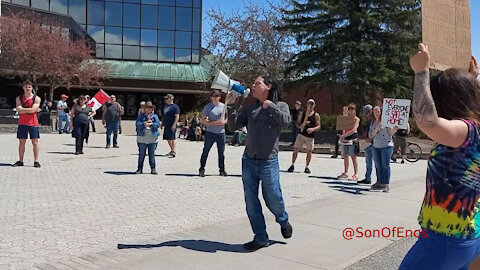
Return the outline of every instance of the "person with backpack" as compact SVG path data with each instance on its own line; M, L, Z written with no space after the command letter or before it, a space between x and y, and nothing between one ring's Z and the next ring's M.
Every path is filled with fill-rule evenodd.
M38 141L40 137L38 119L37 114L40 110L41 98L36 95L33 91L33 84L29 81L25 81L22 85L24 93L16 98L16 110L20 116L18 122L17 137L19 140L19 160L11 166L15 167L24 166L24 156L26 141L29 136L33 145L34 161L34 167L38 168L42 167L38 161L39 159L39 143Z

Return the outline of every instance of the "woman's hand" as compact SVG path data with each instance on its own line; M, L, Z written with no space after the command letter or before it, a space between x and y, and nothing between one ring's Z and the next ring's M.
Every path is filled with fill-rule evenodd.
M428 50L428 46L427 46L422 43L421 42L418 46L419 51L414 55L410 58L410 64L411 68L416 72L414 73L419 73L430 70L429 69L430 63L430 54Z
M238 98L231 92L230 92L226 95L225 102L227 104L234 104L236 102L236 98Z
M480 71L479 68L478 62L476 60L474 56L472 56L471 59L469 72L473 75L475 79L477 79Z

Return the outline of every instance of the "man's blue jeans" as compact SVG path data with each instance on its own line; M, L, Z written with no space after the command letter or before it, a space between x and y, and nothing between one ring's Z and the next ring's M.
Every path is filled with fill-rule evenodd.
M138 170L142 170L143 168L144 161L146 154L148 148L149 164L151 169L152 169L156 168L155 157L155 152L157 145L157 143L146 144L142 143L138 143L139 154L138 165Z
M110 146L111 135L113 132L113 145L116 146L117 144L118 131L119 127L119 122L117 121L115 122L106 122L107 133L106 134L106 145L109 146Z
M390 181L391 174L390 163L390 159L392 155L393 151L393 146L388 146L390 147L378 148L374 148L373 155L373 157L375 164L377 176L377 182L381 184L388 185L389 185Z
M200 165L200 170L204 170L208 156L210 150L214 143L218 144L217 145L218 155L218 164L220 172L225 171L224 159L225 159L224 155L226 138L225 137L225 133L218 134L206 131L203 152L201 156Z
M365 179L366 181L371 182L371 177L373 166L373 154L374 148L372 144L364 149L365 155L366 168Z
M269 240L266 230L266 225L260 201L258 197L259 186L261 181L263 197L266 205L275 216L277 222L283 227L288 224L288 214L286 213L279 180L279 168L278 157L274 157L266 160L251 159L245 153L242 158L242 177L247 214L249 218L252 229L255 235L254 240L261 244L266 244Z
M404 258L400 266L399 270L415 270L422 269L449 270L468 270L469 265L480 255L480 238L470 240L458 239L429 231L425 231L428 236L424 238L420 237Z
M64 132L68 131L70 122L69 119L68 115L58 115L59 120L58 123L58 131L61 131L63 129ZM65 121L65 126L63 126L63 122Z

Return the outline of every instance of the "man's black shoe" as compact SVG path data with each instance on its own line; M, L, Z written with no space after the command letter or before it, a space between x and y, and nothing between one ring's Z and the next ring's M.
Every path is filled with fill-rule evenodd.
M117 145L113 145L113 148L119 148L119 146Z
M293 232L293 229L290 223L288 222L286 226L285 227L281 227L281 231L282 235L285 239L287 239L291 237Z
M205 171L201 169L199 171L199 176L201 177L205 177Z
M229 175L224 171L220 171L220 176L228 177L227 176Z
M12 167L24 166L24 163L22 161L18 161L13 164L12 163Z
M305 167L304 173L310 174L311 172L309 168L307 167Z
M371 181L369 181L365 179L364 180L358 181L357 184L371 184Z
M332 155L331 158L337 158L339 156L337 155Z
M269 246L268 242L267 244L261 244L255 241L253 241L243 244L243 248L248 251L253 252L258 250L262 248L268 247Z
M41 166L39 162L34 162L34 167L36 168L40 168Z
M291 165L288 169L287 171L289 172L293 172L294 170L294 165Z

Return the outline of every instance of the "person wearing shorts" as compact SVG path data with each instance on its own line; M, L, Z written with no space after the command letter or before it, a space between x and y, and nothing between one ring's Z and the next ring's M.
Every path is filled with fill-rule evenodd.
M320 130L321 125L320 122L320 118L319 114L314 111L315 103L314 99L309 99L307 103L307 110L300 112L297 118L296 125L300 130L300 134L297 135L294 145L294 151L292 155L292 165L289 167L288 172L294 172L294 165L298 155L299 150L305 146L307 152L306 161L306 166L304 172L309 173L311 172L308 167L310 163L314 146L314 132ZM306 116L306 112L310 112L308 116ZM305 117L309 117L306 120Z
M358 134L357 130L359 126L360 120L356 115L356 104L352 103L348 105L348 115L354 117L354 124L352 129L346 129L340 137L340 141L343 146L342 154L344 159L344 172L337 177L339 179L349 179L348 174L349 165L349 161L348 157L351 157L354 168L354 173L351 177L350 180L354 181L358 181L358 163L357 156L359 151L358 138Z
M171 150L166 156L173 158L176 156L176 141L175 143L176 136L176 132L177 124L179 120L180 109L177 105L173 103L174 97L172 94L168 94L163 98L167 104L164 108L163 111L162 128L165 127L163 135L163 139L167 141L169 146Z
M17 137L19 140L19 160L11 166L13 167L24 166L24 156L26 140L30 137L33 146L34 158L34 167L39 168L41 167L38 161L39 155L39 145L38 140L40 137L39 130L39 126L37 114L41 103L41 98L37 96L33 93L33 86L31 82L25 81L22 86L24 91L22 95L16 98L16 110L20 115L18 122Z

